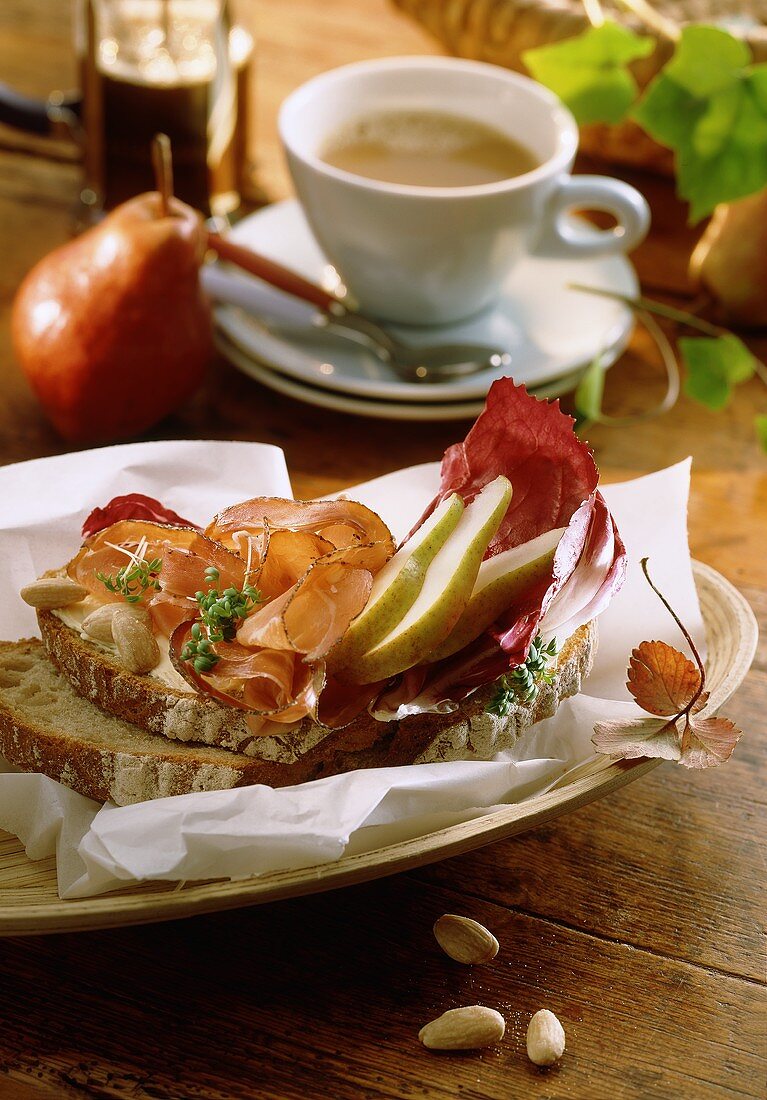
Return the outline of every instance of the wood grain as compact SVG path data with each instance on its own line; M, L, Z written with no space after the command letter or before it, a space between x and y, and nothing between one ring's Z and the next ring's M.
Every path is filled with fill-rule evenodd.
M0 1098L28 1100L19 1083L41 1086L56 1096L135 1098L273 1098L534 1097L568 1100L764 1097L765 1019L763 926L767 671L767 567L763 547L767 518L767 465L753 442L752 417L767 410L763 388L742 386L727 411L711 415L685 398L667 417L626 430L594 429L590 438L607 481L637 475L693 455L690 531L693 552L745 590L762 623L763 639L753 671L726 711L746 732L727 768L693 776L669 765L610 797L525 835L390 880L329 895L154 927L3 942L0 954ZM439 455L461 426L393 426L320 411L271 394L220 362L203 394L153 432L153 438L258 438L284 447L298 494L308 496ZM435 50L427 36L379 0L284 0L257 6L258 58L254 139L260 188L268 198L284 197L290 188L275 138L275 108L287 92L317 71L364 57ZM61 452L13 361L8 324L11 296L30 265L70 234L79 174L59 146L52 162L32 156L41 145L3 131L0 136L0 241L0 462ZM4 0L0 31L0 73L29 94L74 83L67 6L51 0ZM685 261L696 235L666 181L631 173L652 204L654 229L634 258L646 289L680 303L690 298ZM508 1015L509 1036L498 1051L447 1057L426 1054L414 1039L421 1024L447 1007L476 1001L492 1004ZM447 908L485 921L501 939L502 953L488 968L465 970L441 956L430 937L430 922ZM642 407L659 392L661 371L648 338L639 332L607 381L611 409L623 412ZM529 1013L545 1005L560 1013L568 1033L567 1055L553 1071L532 1070L523 1055L523 1031ZM752 345L764 358L767 338ZM583 159L581 170L602 170Z
M13 967L1 964L0 1019L12 1004L15 1023L5 1034L2 1057L8 1067L44 1068L48 1082L74 1084L97 1096L302 1098L309 1079L322 1082L322 1093L337 1098L423 1096L505 1098L511 1095L558 1096L718 1097L757 1094L762 1013L748 1014L753 989L748 983L507 909L451 889L400 878L335 894L176 925L13 943ZM499 1008L508 1020L508 1036L497 1050L451 1057L428 1054L417 1043L418 1028L445 1008L476 1002ZM439 914L457 911L481 921L499 937L502 950L493 965L466 969L446 958L434 943L430 929ZM530 1068L523 1053L523 1030L530 1015L544 1004L557 1012L568 1032L568 1054L552 1073ZM100 989L100 1012L92 1013L93 987Z

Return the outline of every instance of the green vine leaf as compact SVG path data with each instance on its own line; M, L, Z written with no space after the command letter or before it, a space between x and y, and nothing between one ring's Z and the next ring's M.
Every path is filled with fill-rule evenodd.
M617 123L624 118L638 95L638 86L627 66L630 62L649 56L656 46L652 37L641 36L614 22L607 21L600 26L591 27L578 36L557 43L528 50L521 57L533 77L556 93L571 110L579 124L598 122Z
M734 386L750 379L755 374L756 360L743 342L732 333L716 337L682 337L677 341L687 372L684 387L686 394L712 410L722 409L728 404Z
M690 220L695 223L712 212L716 205L747 196L767 186L767 64L752 65L749 46L720 28L696 24L684 27L673 58L651 82L632 116L654 139L675 151L679 195L690 203Z

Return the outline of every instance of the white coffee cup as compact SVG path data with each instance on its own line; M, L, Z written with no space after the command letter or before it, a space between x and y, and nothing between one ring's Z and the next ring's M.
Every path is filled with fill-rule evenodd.
M361 310L391 321L421 324L450 323L475 313L497 299L506 275L520 258L531 252L578 257L629 251L644 237L649 225L649 209L640 192L620 181L603 176L569 175L579 140L575 118L549 90L522 75L485 63L442 57L397 57L351 64L320 75L295 90L282 105L278 125L295 187L315 236ZM372 112L416 109L455 114L490 125L528 148L540 163L533 171L500 182L464 187L423 187L372 180L329 165L320 156L328 141L349 122ZM597 232L565 217L572 207L605 210L616 218L615 228Z

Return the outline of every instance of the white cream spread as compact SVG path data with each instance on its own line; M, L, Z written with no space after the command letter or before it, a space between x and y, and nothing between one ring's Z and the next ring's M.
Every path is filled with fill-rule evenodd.
M52 611L64 624L79 634L81 638L96 648L113 656L117 655L116 647L112 644L95 640L82 629L82 623L88 615L102 605L94 596L89 595L82 602ZM147 675L172 688L191 694L195 694L192 688L177 671L170 660L168 640L162 635L155 635L161 655L159 663Z

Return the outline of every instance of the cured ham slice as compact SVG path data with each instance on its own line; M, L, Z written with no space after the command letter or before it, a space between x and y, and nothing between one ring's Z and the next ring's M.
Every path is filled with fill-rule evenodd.
M254 579L264 599L272 599L292 588L307 572L317 560L334 551L334 544L313 532L285 530L266 531L267 541L262 563L254 574Z
M176 527L140 520L122 520L92 536L67 566L69 576L105 601L122 599L121 595L108 592L98 574L115 576L120 569L131 565L133 555L138 554L145 563L159 558L163 566L156 576L159 588L167 590L172 595L193 596L195 591L204 587L204 569L210 566L217 568L227 584L242 585L246 565L238 556L202 534L199 529ZM166 560L173 564L168 574L164 572ZM154 584L146 596L147 603L155 590Z
M323 537L335 548L343 548L358 543L373 543L382 542L390 544L389 557L394 550L390 532L380 517L362 504L344 499L330 500L298 501L280 498L260 497L233 506L218 514L206 529L205 534L227 545L238 530L260 535L268 525L270 531L285 530L314 533Z
M372 575L368 570L349 567L346 563L321 560L316 562L298 584L248 617L238 631L237 638L242 645L268 647L302 653L310 660L324 657L343 635L351 622L366 604L372 585Z
M193 664L181 658L181 650L190 639L193 621L180 624L170 638L170 653L173 664L185 679L198 690L227 705L246 710L257 718L267 720L251 723L253 735L264 736L272 732L271 722L291 726L306 717L316 717L319 697L324 681L324 667L322 662L306 663L295 652L248 648L235 641L220 643L216 648L218 659L213 672L204 675L196 671Z
M142 520L121 520L98 532L88 540L67 566L68 575L91 592L106 600L121 600L121 596L110 593L96 574L102 573L112 577L121 569L131 564L131 554L136 554L141 547L141 556L146 562L162 556L167 547L189 548L201 535L196 528L175 527Z
M379 684L358 685L343 683L331 675L327 675L325 684L319 699L317 721L322 725L335 729L341 729L358 717L379 694L383 685Z

